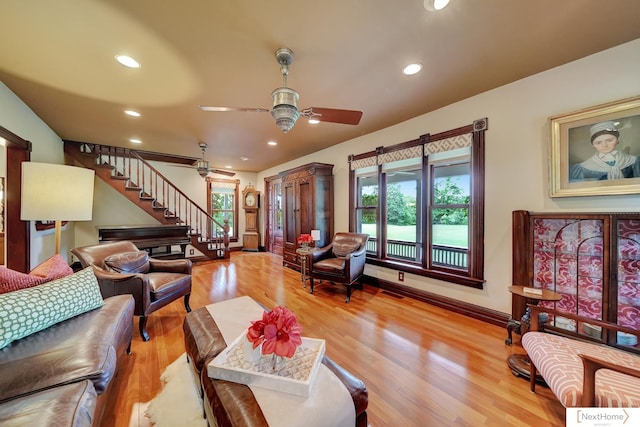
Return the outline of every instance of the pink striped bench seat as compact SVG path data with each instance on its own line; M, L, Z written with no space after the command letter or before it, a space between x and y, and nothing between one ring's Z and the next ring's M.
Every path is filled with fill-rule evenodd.
M583 360L580 354L632 370L640 371L640 356L608 346L586 342L542 332L531 331L522 336L522 344L532 362L563 406L568 407L589 406L583 404L583 379L584 373ZM608 369L598 369L595 374L595 401L593 406L600 407L640 407L640 378L628 375Z

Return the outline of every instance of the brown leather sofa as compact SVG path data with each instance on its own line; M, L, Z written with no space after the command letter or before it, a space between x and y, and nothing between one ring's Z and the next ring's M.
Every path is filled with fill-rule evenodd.
M148 257L146 252L139 250L131 241L119 241L99 245L79 247L71 251L79 260L83 267L93 266L101 291L103 298L121 294L132 294L135 301L135 309L134 314L139 317L139 332L144 341L149 341L149 336L146 329L147 316L179 298L184 296L184 305L187 312L191 311L189 301L192 285L191 276L192 262L187 259L163 260Z
M113 381L124 354L129 353L133 330L133 317L134 301L131 295L121 295L105 299L103 306L67 320L14 342L0 350L0 425L7 427L34 425L43 426L96 426L100 423Z

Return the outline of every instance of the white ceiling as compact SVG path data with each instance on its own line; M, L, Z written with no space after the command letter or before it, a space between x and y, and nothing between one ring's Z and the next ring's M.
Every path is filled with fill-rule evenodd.
M61 138L199 158L198 141L208 142L207 158L217 169L231 164L235 170L258 171L409 119L471 96L640 37L640 0L452 0L450 7L438 12L425 11L422 0L325 0L321 1L197 0L2 0L0 7L0 80L26 102ZM325 123L313 126L301 118L287 135L278 129L269 113L200 111L198 105L271 108L271 91L281 85L281 74L273 53L280 47L290 47L296 55L287 84L300 93L299 108L319 107L361 110L364 114L359 126ZM139 70L126 69L114 61L115 54L129 53L143 64ZM408 77L401 74L403 66L416 60L426 66L420 74ZM130 107L143 113L141 118L126 117L122 110ZM143 139L142 146L128 143L130 137ZM267 147L268 139L278 141L278 147Z

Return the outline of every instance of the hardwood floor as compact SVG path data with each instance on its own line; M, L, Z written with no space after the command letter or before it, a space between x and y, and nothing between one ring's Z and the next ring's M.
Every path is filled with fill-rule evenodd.
M230 261L194 264L191 307L195 308L237 296L248 295L267 307L285 305L296 313L306 336L325 339L329 356L366 383L369 393L368 419L371 427L394 426L564 426L564 409L548 388L538 386L536 395L530 392L528 381L513 376L505 361L510 354L523 352L516 334L513 347L504 345L507 330L421 302L367 286L362 290L354 290L350 304L345 304L345 287L325 283L317 284L313 296L301 284L299 273L282 267L282 258L273 254L234 252ZM160 373L184 352L182 325L186 313L181 299L152 314L147 322L151 341L143 342L135 329L131 355L127 357L115 382L117 400L109 403L102 426L128 427L136 403L148 402L161 390Z

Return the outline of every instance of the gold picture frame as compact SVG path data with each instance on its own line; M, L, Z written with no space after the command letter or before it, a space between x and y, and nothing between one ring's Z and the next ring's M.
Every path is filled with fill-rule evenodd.
M551 138L550 153L550 197L560 197L613 195L640 194L640 95L566 114L550 117ZM616 145L614 150L609 152L602 144ZM608 137L610 142L602 142Z

